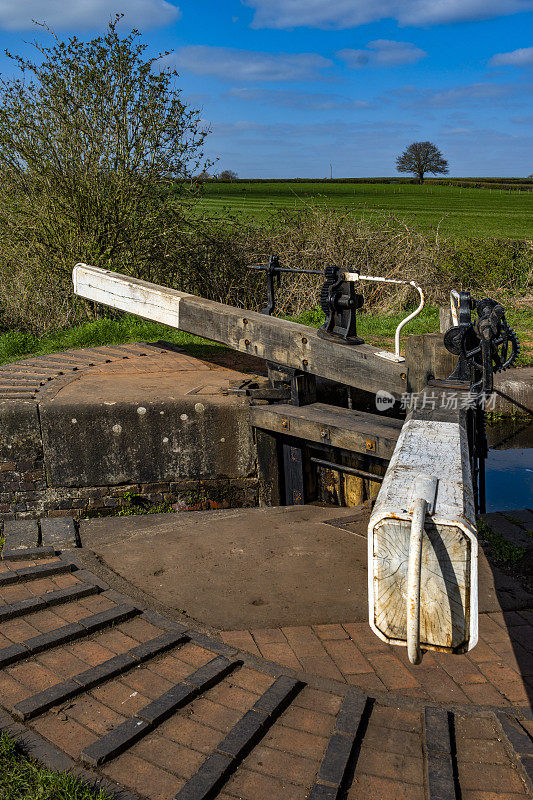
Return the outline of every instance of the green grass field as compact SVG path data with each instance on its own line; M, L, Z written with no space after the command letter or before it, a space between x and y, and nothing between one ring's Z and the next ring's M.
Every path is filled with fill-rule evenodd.
M460 188L452 186L403 184L313 183L258 183L239 181L234 183L208 182L204 184L201 207L207 211L221 214L225 212L242 213L254 218L264 218L271 212L285 208L297 209L309 204L350 210L359 215L370 215L376 212L391 212L424 232L434 231L438 224L443 235L484 237L533 238L533 192L520 192L500 190Z

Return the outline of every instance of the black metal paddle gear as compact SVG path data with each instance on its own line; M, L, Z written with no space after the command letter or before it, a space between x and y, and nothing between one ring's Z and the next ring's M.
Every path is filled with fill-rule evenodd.
M248 269L262 271L265 273L267 286L267 305L261 311L261 313L271 316L276 309L276 299L275 286L280 287L281 275L285 273L296 274L319 275L323 275L323 270L315 269L302 269L282 266L278 256L271 255L267 265L252 265L247 267Z
M357 336L356 317L357 309L361 308L364 302L363 295L355 293L354 282L346 281L338 266L327 266L324 271L325 281L320 294L320 304L325 316L325 324L319 328L318 335L323 338L331 338L343 344L351 345L364 343L364 340Z
M473 303L468 292L461 292L457 314L460 324L449 329L444 336L444 344L451 353L459 356L459 361L456 369L449 379L469 380L471 392L489 394L493 391L493 374L510 368L515 363L520 351L520 345L515 332L507 323L503 306L493 299L485 298ZM477 319L472 322L471 311L474 307L477 313Z

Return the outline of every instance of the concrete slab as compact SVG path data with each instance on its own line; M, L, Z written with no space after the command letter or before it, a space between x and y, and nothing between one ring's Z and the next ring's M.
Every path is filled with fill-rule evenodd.
M366 539L324 523L329 519L354 515L354 509L324 508L313 506L243 509L123 518L105 518L82 521L80 528L82 545L93 550L116 572L167 606L184 611L191 617L221 629L323 623L366 618ZM359 528L364 533L368 521L362 516Z
M115 404L118 400L132 404L175 401L186 397L197 398L196 403L207 397L223 405L232 405L236 399L235 395L221 394L229 387L229 382L246 377L244 373L210 364L182 353L173 352L153 359L137 358L97 366L80 371L74 376L70 375L63 381L57 379L44 395L46 404L61 405L74 405Z
M4 547L6 551L30 549L36 548L39 543L39 530L37 520L24 519L18 520L6 520L4 524L4 529L3 531L5 540Z
M42 543L43 546L52 546L60 550L71 549L77 547L77 536L75 524L73 518L69 517L56 517L54 518L42 518L40 522Z
M80 523L82 546L91 549L115 572L167 607L184 612L192 618L214 627L227 630L367 621L367 550L366 534L369 510L308 506L244 509L85 520ZM481 552L479 575L481 613L526 607L531 598L516 582L491 567Z

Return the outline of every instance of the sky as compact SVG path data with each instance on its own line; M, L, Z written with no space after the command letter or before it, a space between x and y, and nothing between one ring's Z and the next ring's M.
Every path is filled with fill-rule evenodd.
M533 0L180 0L0 0L0 72L5 79L14 71L4 52L29 54L31 40L49 36L31 20L47 23L61 37L73 35L86 40L101 32L115 12L124 12L123 28L138 27L151 53L172 50L166 61L179 71L178 84L187 103L201 110L203 122L211 128L207 154L217 161L211 172L232 169L242 178L357 177L396 175L395 158L413 141L431 140L442 150L453 176L526 176L533 172Z

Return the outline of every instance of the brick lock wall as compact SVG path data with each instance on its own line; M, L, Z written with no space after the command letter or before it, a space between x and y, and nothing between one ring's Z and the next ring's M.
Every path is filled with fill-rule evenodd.
M46 485L43 458L32 460L8 461L0 461L0 514L5 518L13 518L20 514L24 514L29 511L42 510L42 495L46 493Z
M109 486L53 488L47 487L43 462L39 461L0 462L0 514L3 519L68 516L81 517L115 514L121 509L130 509L138 511L148 511L160 506L167 510L182 511L237 507L252 507L258 504L258 482L256 478L229 479L225 478L202 480L185 479L180 481Z
M142 483L113 486L107 485L91 487L65 487L53 488L47 486L43 458L14 461L0 460L0 515L2 519L30 518L40 516L67 516L82 517L116 513L121 509L148 510L163 506L169 510L181 511L236 507L252 507L258 504L258 481L254 477L237 479L219 478L203 480L187 479L154 483Z

